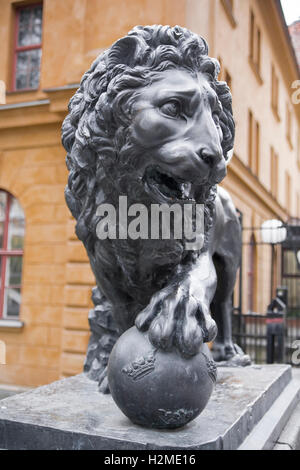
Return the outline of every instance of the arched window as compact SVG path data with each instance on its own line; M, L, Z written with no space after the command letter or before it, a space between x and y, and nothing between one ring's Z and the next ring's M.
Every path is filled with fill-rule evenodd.
M21 301L21 282L25 224L24 212L17 199L4 190L0 190L0 318L15 318L19 316Z

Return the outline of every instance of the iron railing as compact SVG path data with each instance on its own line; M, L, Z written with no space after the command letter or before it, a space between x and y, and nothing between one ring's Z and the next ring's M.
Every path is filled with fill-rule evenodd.
M252 313L242 314L235 310L233 313L232 321L233 341L242 348L245 353L249 355L254 363L259 364L267 364L267 316L262 314ZM292 363L292 355L295 350L293 346L296 340L300 340L300 315L298 311L293 314L289 313L285 320L285 353L284 362L288 364L297 365Z

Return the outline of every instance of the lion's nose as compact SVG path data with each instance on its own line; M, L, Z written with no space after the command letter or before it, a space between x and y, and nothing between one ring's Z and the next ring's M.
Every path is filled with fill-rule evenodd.
M205 149L201 149L200 152L198 152L199 157L211 168L215 167L222 159L222 155L221 151L217 150L213 151L208 149L203 148Z

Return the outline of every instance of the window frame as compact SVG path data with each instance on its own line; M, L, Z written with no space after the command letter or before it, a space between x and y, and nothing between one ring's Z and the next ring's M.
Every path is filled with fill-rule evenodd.
M221 0L221 2L226 13L228 19L231 24L232 27L235 28L237 27L237 22L234 13L234 0Z
M41 42L37 44L26 46L18 46L19 25L20 13L23 10L28 9L32 9L41 6L43 11L43 2L39 1L39 2L28 4L30 5L20 6L16 7L14 11L14 35L13 58L12 81L12 86L11 88L13 92L34 91L39 90L39 85L35 88L22 88L20 89L16 88L16 79L17 73L16 69L17 65L17 56L19 52L37 49L42 49L42 36L41 37ZM42 34L43 36L43 21L42 23ZM39 77L39 83L40 81L40 75ZM41 70L41 63L40 68Z
M279 160L278 155L275 151L273 145L271 148L271 170L270 175L271 181L270 188L272 196L276 199L278 198L279 190L278 191L279 181Z
M286 104L286 138L288 142L291 149L292 151L294 147L292 141L293 127L293 117L291 108L288 102Z
M224 67L222 58L219 55L217 59L220 65L220 71L218 79L220 81L225 81L229 87L232 95L232 77L227 68L225 67Z
M264 81L261 75L262 55L262 36L261 29L256 20L255 14L252 8L250 8L249 31L249 53L248 60L251 67L260 85L263 85Z
M24 249L15 250L11 250L7 249L8 239L9 224L10 220L9 215L12 199L15 197L10 193L4 189L0 189L0 191L6 193L7 197L5 212L4 226L3 235L3 240L2 247L0 247L0 258L2 262L1 264L0 273L0 320L5 319L19 319L19 314L18 316L8 315L10 316L4 315L4 303L5 289L15 287L22 289L21 284L19 285L6 286L6 274L7 258L15 256L24 256ZM22 281L22 274L21 279Z
M288 271L286 271L286 265L284 257L285 253L292 252L295 256L295 250L289 247L283 247L282 252L282 276L284 276L286 278L296 278L296 279L300 278L300 274L296 272L297 273L291 273Z
M292 184L291 176L289 171L287 169L285 172L285 207L289 215L291 212L292 194L291 186Z
M272 62L271 67L271 107L275 117L279 123L281 119L279 113L279 79L274 65Z
M260 166L260 149L261 133L260 126L259 122L255 119L254 115L251 109L248 109L248 166L253 175L255 175L259 180Z
M297 137L297 161L298 169L300 172L300 128L298 128Z
M258 121L256 121L255 128L255 147L254 166L254 172L259 179L260 169L260 152L261 138L261 134L260 125Z
M224 80L227 84L230 89L232 95L232 77L227 68L225 68L224 75Z
M253 155L253 123L254 119L252 111L249 108L248 113L248 166L251 170L252 169Z

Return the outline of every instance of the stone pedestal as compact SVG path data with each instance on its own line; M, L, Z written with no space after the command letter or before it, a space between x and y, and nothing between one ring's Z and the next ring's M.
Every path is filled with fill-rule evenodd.
M49 385L0 401L0 449L85 449L124 450L187 450L216 449L237 449L242 445L255 447L255 431L260 425L260 433L257 437L257 447L270 448L286 423L299 396L300 384L291 392L292 375L290 367L285 365L269 365L267 366L253 366L242 368L218 368L218 381L214 392L206 408L198 418L183 428L173 431L161 431L146 429L132 424L119 410L110 396L98 394L96 383L91 381L83 374L55 382ZM268 439L262 427L263 422L280 402L285 403L278 416L267 423ZM283 399L285 392L289 390L289 398Z

